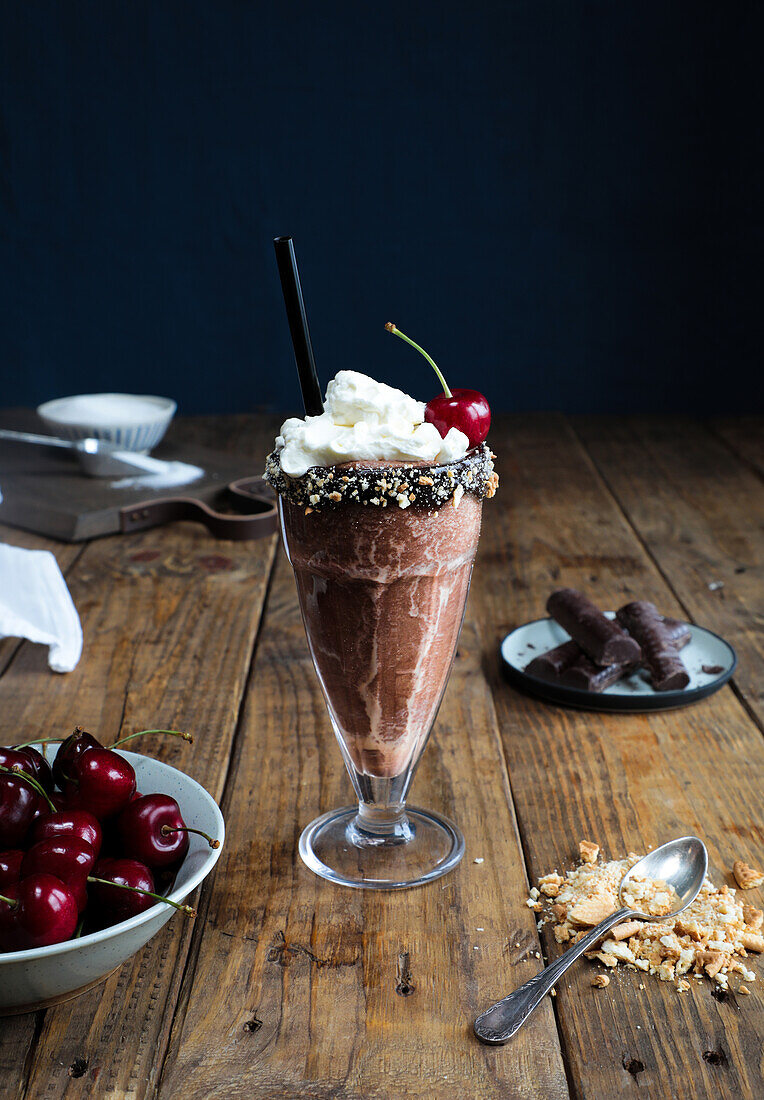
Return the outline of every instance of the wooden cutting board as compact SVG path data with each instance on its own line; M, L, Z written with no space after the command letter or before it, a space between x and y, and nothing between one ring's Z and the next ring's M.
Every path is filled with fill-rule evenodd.
M227 484L236 479L258 475L263 471L249 467L246 460L196 446L176 446L162 443L152 456L170 461L179 461L203 468L204 475L193 481L171 487L151 488L137 471L136 478L93 478L82 473L73 455L57 449L0 441L0 490L4 499L0 503L0 522L66 541L74 542L119 532L121 510L141 502L181 497L204 501L217 507L224 505ZM48 434L35 414L26 409L0 413L0 427Z

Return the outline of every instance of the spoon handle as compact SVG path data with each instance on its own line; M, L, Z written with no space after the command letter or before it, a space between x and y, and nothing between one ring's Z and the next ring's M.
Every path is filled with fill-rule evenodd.
M41 434L2 429L0 432L0 439L12 440L22 442L34 443L48 446L61 447L69 449L74 449L76 445L74 441L66 440Z
M505 1042L515 1034L545 996L568 969L581 955L595 945L604 934L621 921L634 915L631 909L623 908L614 912L568 949L560 958L510 994L490 1007L475 1020L474 1029L478 1038L485 1043L500 1044Z

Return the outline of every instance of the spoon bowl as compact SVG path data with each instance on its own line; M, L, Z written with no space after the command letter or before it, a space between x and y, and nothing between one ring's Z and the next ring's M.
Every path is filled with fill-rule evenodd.
M557 960L523 985L479 1015L474 1024L475 1033L481 1041L491 1044L502 1044L515 1034L545 996L568 969L581 955L588 951L612 928L625 920L638 919L653 922L674 918L695 900L703 884L707 872L708 858L705 846L698 837L686 836L666 843L640 859L623 878L619 887L619 900L622 906L580 939ZM670 913L652 916L628 905L628 887L640 879L665 882L675 893L679 903Z
M619 887L619 899L622 905L628 908L626 899L627 887L639 878L665 881L673 890L682 904L664 916L657 917L631 908L629 914L631 918L651 921L668 919L679 914L696 899L707 873L708 857L705 845L698 837L687 836L670 841L645 855L625 875Z

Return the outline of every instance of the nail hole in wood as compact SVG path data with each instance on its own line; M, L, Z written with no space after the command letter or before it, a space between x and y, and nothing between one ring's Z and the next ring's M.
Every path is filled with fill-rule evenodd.
M68 1069L68 1075L72 1078L82 1078L87 1071L89 1064L88 1060L84 1058L76 1058Z
M411 976L410 957L409 952L404 951L399 954L397 964L397 974L396 991L400 996L407 997L413 994L416 988Z
M727 1065L727 1056L723 1049L720 1047L716 1050L708 1050L704 1051L702 1057L708 1064L715 1065Z
M262 1021L254 1015L253 1018L244 1023L243 1028L246 1032L255 1033L261 1029L263 1025Z
M645 1068L644 1063L637 1059L628 1057L628 1055L624 1057L622 1064L624 1069L636 1080L639 1073L643 1072Z

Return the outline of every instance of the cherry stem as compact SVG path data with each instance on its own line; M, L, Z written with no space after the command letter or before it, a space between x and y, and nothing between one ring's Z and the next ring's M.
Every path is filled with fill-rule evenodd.
M444 391L444 395L448 398L452 398L452 393L436 363L426 351L396 327L394 323L388 322L385 326L386 330L399 337L422 354L430 364L434 370Z
M107 747L111 749L135 738L148 734L167 734L178 737L189 743L193 743L193 736L189 733L175 730L153 729L151 730L144 730L132 733L114 742Z
M125 884L118 883L93 876L88 876L87 881L91 883L97 883L106 886L112 886L148 896L159 902L165 903L184 913L189 916L196 917L196 910L187 905L177 903L167 898L145 890Z
M4 766L0 766L0 771L20 778L30 784L46 801L52 812L57 812L56 807L41 784L33 777L19 768L7 768Z
M175 832L193 833L205 839L212 849L217 849L221 846L219 841L200 830L192 827L183 826L179 827L173 827L167 824L163 824L160 831L163 836L167 836Z
M61 743L68 738L45 738L27 742L12 746L16 749L21 749L27 747L32 747L38 744Z
M13 909L17 908L20 904L19 899L11 899L1 894L0 895L0 901L4 902L9 905Z

